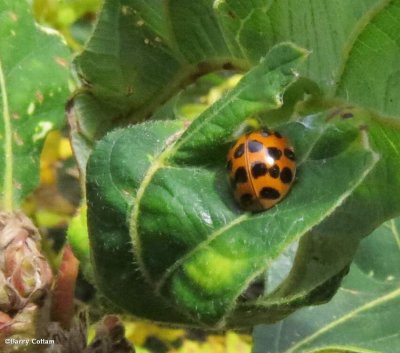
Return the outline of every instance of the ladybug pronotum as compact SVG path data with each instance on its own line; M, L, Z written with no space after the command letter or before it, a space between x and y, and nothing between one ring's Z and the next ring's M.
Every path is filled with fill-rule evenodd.
M277 132L266 130L262 130L249 133L242 136L236 141L229 151L227 166L236 199L242 208L252 211L261 211L272 207L282 199L288 192L294 180L296 171L296 166L294 150L289 144L288 140Z

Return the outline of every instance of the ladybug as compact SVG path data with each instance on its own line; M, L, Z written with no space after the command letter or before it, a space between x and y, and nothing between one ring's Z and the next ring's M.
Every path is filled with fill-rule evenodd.
M243 209L251 211L261 211L272 207L282 199L288 192L294 180L296 171L296 160L293 147L289 144L288 140L278 132L267 130L259 130L241 136L229 150L227 158L227 166L234 191L235 198Z

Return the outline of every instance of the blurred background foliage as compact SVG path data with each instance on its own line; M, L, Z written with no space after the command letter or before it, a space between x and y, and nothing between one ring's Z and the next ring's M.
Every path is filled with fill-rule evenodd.
M90 34L94 21L96 17L96 13L99 9L101 5L101 0L33 0L33 12L36 19L40 24L52 27L62 33L69 46L75 51L79 51Z
M69 140L68 130L66 121L64 127L48 134L42 153L40 163L40 184L36 191L25 201L23 208L27 215L33 219L43 235L43 247L53 269L57 269L61 260L61 249L65 242L67 227L76 213L81 201L79 174ZM205 332L161 327L145 322L133 321L127 317L124 321L127 338L134 343L137 353L173 353L251 353L252 341L250 333L239 334L234 332L227 332L219 334L206 334ZM102 0L34 0L32 3L35 19L40 25L52 28L60 32L73 53L78 53L84 46L96 21L96 14L102 4ZM175 117L187 120L196 118L205 108L217 100L227 90L233 87L240 80L241 74L229 72L219 72L204 76L188 87L166 105L159 118L168 119ZM100 318L96 312L96 298L95 289L84 280L83 276L79 276L76 291L77 299L90 305L93 309L92 315L95 320ZM89 333L89 341L93 338L95 331L93 325ZM71 92L78 86L75 81L75 87L71 87Z

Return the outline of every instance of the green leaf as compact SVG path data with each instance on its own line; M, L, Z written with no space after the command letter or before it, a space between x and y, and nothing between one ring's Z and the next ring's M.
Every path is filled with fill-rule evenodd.
M378 7L366 18L363 26L359 28L358 35L353 40L350 46L346 48L346 59L342 65L342 71L338 77L337 95L347 100L365 107L372 108L386 115L399 116L400 112L399 94L400 72L398 65L400 58L400 24L397 19L400 15L400 1L380 1Z
M354 32L365 23L365 17L374 9L376 5L385 1L373 0L359 0L351 1L341 0L323 1L313 0L306 3L293 0L283 1L261 0L255 1L256 5L249 1L243 7L243 1L237 0L222 0L216 2L222 18L229 22L238 41L242 47L246 48L252 62L257 61L261 51L283 41L290 41L311 51L310 59L302 70L302 74L318 83L326 94L330 95L335 88L337 75L347 57L343 55L343 50L347 48ZM258 40L253 40L256 35Z
M0 175L2 175L0 186L2 197L2 206L6 209L10 210L18 207L20 203L37 185L39 177L39 158L44 139L49 131L60 126L64 120L64 102L68 94L68 76L69 53L61 38L48 30L44 30L35 25L33 21L29 1L18 1L6 0L1 2L0 9L1 22L0 27L0 79L1 101L0 140Z
M82 170L87 172L88 222L95 278L100 290L116 305L132 314L152 320L215 328L248 327L261 322L276 322L302 306L328 301L336 291L352 260L361 239L386 220L400 214L398 195L400 191L400 127L396 119L382 117L396 110L381 100L387 97L395 101L400 91L396 74L396 29L399 23L390 21L398 1L358 0L310 1L306 2L261 0L175 1L106 0L94 33L85 50L74 62L84 85L71 102L69 113L74 147ZM245 120L262 115L267 123L290 137L298 157L298 178L287 198L271 210L258 214L243 213L234 201L222 167L229 145ZM173 101L177 92L200 75L220 69L249 70L238 86L204 112L187 127L176 121L145 123L109 132L115 128L162 115L162 104ZM388 55L375 50L359 55L365 40L371 47L384 26L394 39ZM377 57L385 64L384 81L369 89L364 98L361 88L372 68L377 67ZM311 51L310 60L298 69L303 77L298 87L292 84L297 76L292 72L306 52L291 44L273 45L289 40ZM269 275L265 294L250 295L262 280L266 271ZM351 102L361 103L381 113L372 113L362 107L352 107ZM302 101L304 93L319 95ZM285 92L289 101L280 109ZM383 97L383 86L389 89Z
M89 225L98 285L107 297L132 314L156 320L212 327L246 327L258 322L273 322L283 318L300 306L329 300L335 292L347 265L354 255L360 239L370 232L377 224L394 213L400 213L400 206L396 196L400 187L398 175L390 173L400 167L397 155L400 142L388 134L398 135L399 127L395 120L386 120L359 110L351 110L344 113L311 116L281 126L279 130L289 136L296 149L299 164L297 181L288 197L274 208L261 214L244 214L237 208L222 169L220 160L216 159L205 167L202 160L175 161L170 154L178 153L180 144L186 140L185 134L175 140L183 131L179 122L143 124L109 134L98 146L90 159L88 175ZM276 281L275 289L254 301L237 301L257 277L266 270L279 271L279 259L300 240L299 247L289 275ZM143 293L142 285L147 285L146 300L152 296L169 307L168 318L151 313L136 304L140 299L131 300L133 293ZM121 279L139 273L143 275L127 281ZM155 137L170 129L170 137ZM354 217L353 221L342 222L349 214ZM217 111L212 106L203 116ZM183 318L173 317L173 313L183 313ZM342 115L348 116L349 112L354 118L343 120ZM386 207L384 200L390 197L392 201ZM379 152L380 157L371 151L371 146ZM132 248L126 249L132 236ZM221 145L221 140L214 140L214 145ZM140 143L138 136L146 136ZM193 137L198 130L192 129ZM127 265L120 264L123 258Z
M286 128L288 133L292 128L291 141L298 147L299 165L299 178L289 197L275 208L260 214L242 214L232 198L229 186L219 162L207 168L197 165L175 164L164 159L183 138L168 147L161 154L159 149L168 144L167 131L178 124L174 122L146 124L117 131L108 135L98 146L90 159L88 170L89 226L98 284L103 291L134 314L140 309L134 307L138 300L132 301L127 289L142 294L134 287L148 282L155 298L159 295L169 304L199 324L222 325L221 321L230 311L237 298L246 288L251 280L261 273L289 246L331 213L343 202L366 177L376 162L376 158L358 138L349 143L346 149L334 156L315 159L309 158L310 152L305 141L318 140L322 138L325 129L319 129L316 121L316 130L309 127L309 132L302 124L292 123ZM127 281L117 277L116 272L125 277L141 271L146 280ZM271 305L263 320L274 320L282 314ZM129 236L125 219L129 219L133 248L128 250ZM123 258L131 266L139 266L135 271L120 264ZM334 190L327 189L326 184L335 180L336 186ZM303 212L303 204L309 205L307 214ZM336 172L343 176L337 181ZM145 136L139 141L137 136Z
M297 74L293 70L303 62L307 52L289 44L282 44L273 48L262 61L245 75L235 88L230 91L224 98L216 102L213 107L202 114L191 124L175 147L171 152L173 160L178 163L198 163L202 161L207 164L211 163L214 158L221 160L226 158L225 152L221 154L221 147L226 146L227 141L232 140L232 135L241 123L248 117L263 111L268 111L279 108L282 104L282 92L297 78Z
M182 88L203 74L217 70L247 70L257 64L275 44L289 41L307 49L312 53L308 62L301 70L301 75L317 83L325 96L330 98L337 95L351 103L361 103L384 114L397 114L399 84L397 68L398 54L397 36L399 24L395 21L398 2L385 0L335 0L324 2L313 0L306 3L293 0L284 1L258 0L247 2L236 0L169 1L164 4L156 1L124 0L106 0L94 33L83 52L75 61L77 71L84 83L80 95L91 97L86 101L85 114L70 112L74 135L82 134L92 142L104 134L104 121L108 120L106 131L117 125L135 122L150 118L155 111ZM76 150L85 155L91 152L90 144L82 144L82 139L76 136ZM105 120L98 118L96 111L110 111ZM81 126L93 126L90 134ZM379 70L372 70L383 62L386 64ZM81 158L83 172L87 158ZM79 111L82 102L77 103ZM374 44L381 43L382 48ZM368 87L368 94L363 88Z
M396 219L387 222L372 233L367 239L363 240L357 253L349 274L334 299L328 304L318 307L311 307L298 312L282 322L270 326L264 325L257 327L254 333L255 353L304 353L330 349L363 353L368 352L390 353L396 352L400 344L398 310L400 303L400 272L399 239L400 220Z
M74 253L79 260L81 268L86 278L92 283L94 283L94 278L93 271L90 259L90 247L88 235L87 224L87 209L86 205L80 208L77 213L71 221L69 225L67 235L68 241Z
M118 130L106 136L97 146L90 159L87 172L88 210L89 230L97 284L108 298L133 314L160 321L179 322L215 327L252 325L248 316L257 317L256 322L276 321L302 305L321 300L314 292L317 287L337 276L336 282L330 284L328 293L334 292L340 280L341 260L348 264L360 238L366 233L357 232L345 242L350 251L337 261L339 265L326 269L320 268L318 273L308 280L306 288L285 285L286 290L281 296L277 296L282 287L270 295L252 303L241 303L236 301L253 280L262 273L290 247L317 226L321 226L350 200L359 198L358 191L369 179L381 159L371 148L370 134L364 127L369 117L363 112L353 112L360 116L346 121L328 114L320 114L282 125L280 131L288 135L295 147L298 158L298 179L289 196L281 203L267 212L256 214L242 213L234 201L223 168L223 160L228 148L227 142L234 129L228 124L239 125L252 111L258 111L262 102L268 102L284 89L288 79L296 75L285 67L296 52L299 59L304 54L289 44L272 50L265 62L273 63L281 61L281 65L267 65L263 63L248 73L234 90L208 109L185 130L180 122L155 122ZM259 83L272 75L274 89L260 95ZM146 307L142 303L150 298L159 303ZM208 129L209 125L228 127L226 132L219 129ZM232 107L233 112L227 108L231 121L220 107ZM343 239L340 233L332 236L334 242ZM247 98L247 104L237 104L243 95ZM325 187L334 184L335 188Z
M157 296L155 296L152 288L144 279L133 256L136 251L131 241L127 221L127 213L131 203L132 197L137 191L137 185L141 182L150 166L152 161L165 147L171 134L177 133L182 127L182 123L174 122L144 124L141 129L134 128L131 134L122 134L124 130L119 130L106 136L98 145L90 160L88 167L88 224L95 280L102 293L116 305L134 315L156 321L190 323L190 320L171 310L169 306ZM127 147L133 148L126 155ZM115 136L122 136L118 140L114 140ZM114 175L113 170L119 171Z
M379 152L381 158L374 169L343 205L310 232L301 242L293 271L275 294L279 297L292 297L291 301L296 300L291 293L303 290L307 291L321 285L347 266L353 257L360 237L369 234L384 221L400 215L400 206L397 195L400 189L400 176L398 172L400 165L400 126L396 119L387 119L358 110L352 110L353 123L367 129L370 137L370 143L374 150ZM325 141L329 144L329 138ZM327 300L321 297L322 301Z

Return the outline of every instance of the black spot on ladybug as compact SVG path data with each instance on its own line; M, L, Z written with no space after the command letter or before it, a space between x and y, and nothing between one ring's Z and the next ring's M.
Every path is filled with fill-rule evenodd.
M282 155L282 151L279 149L275 147L268 147L267 150L267 155L271 157L275 160L279 160L280 159Z
M252 140L248 142L248 147L250 152L258 152L262 150L263 146L264 145L260 142L255 140Z
M269 173L271 177L276 179L277 178L279 177L280 173L280 169L278 165L274 165L270 168L269 169Z
M233 170L232 169L232 161L230 160L227 161L226 169L229 171Z
M264 187L260 192L260 197L266 199L277 199L281 196L280 195L279 191L273 188L269 187Z
M354 115L350 112L344 112L346 113L342 113L341 116L343 119L348 119L353 117Z
M286 184L290 184L293 179L293 174L290 168L286 167L284 168L283 168L280 174L280 178L282 182Z
M293 151L291 149L285 148L284 151L284 155L289 159L293 161L297 160L296 159L295 155Z
M267 174L268 170L267 166L262 162L256 162L252 165L251 172L253 177L256 178L263 176Z
M274 135L278 138L282 138L282 135L278 132L274 132Z
M235 175L235 183L243 183L247 182L248 178L247 177L246 169L244 167L240 167L236 170Z
M240 203L244 206L248 206L252 204L253 198L254 197L250 194L248 193L244 193L246 194L241 195L240 199Z
M234 152L234 158L240 158L244 153L244 144L240 144L236 149Z
M263 129L265 130L263 130L260 132L262 136L267 137L271 135L271 131L269 130Z

